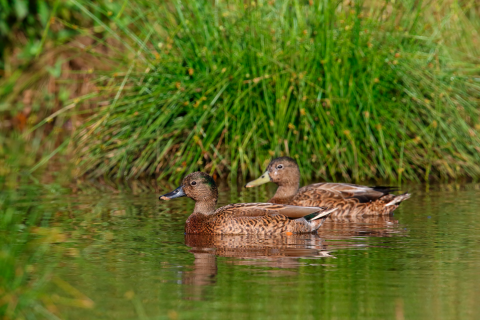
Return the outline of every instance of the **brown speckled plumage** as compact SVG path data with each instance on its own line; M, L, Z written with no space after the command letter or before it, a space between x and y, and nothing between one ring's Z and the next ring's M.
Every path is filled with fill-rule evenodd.
M388 214L394 211L401 202L409 198L410 194L395 195L389 193L394 188L384 187L370 187L352 184L342 183L318 183L299 188L300 176L298 165L294 159L287 157L281 157L271 161L266 171L262 177L247 184L247 187L254 186L271 181L279 186L273 198L268 201L272 203L285 204L300 206L318 206L338 209L330 216L333 219L349 215L359 215Z
M185 230L186 234L263 234L286 233L307 233L316 231L321 225L325 218L330 214L331 210L327 211L323 208L304 206L300 207L288 205L268 203L244 203L228 205L215 210L218 196L218 192L214 181L207 173L195 172L185 177L180 187L168 194L161 196L160 199L168 200L176 197L185 196L195 200L195 210L186 221Z

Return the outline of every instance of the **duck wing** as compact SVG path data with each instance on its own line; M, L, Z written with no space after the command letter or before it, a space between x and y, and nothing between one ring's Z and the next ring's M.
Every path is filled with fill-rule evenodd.
M290 219L297 219L305 217L308 220L314 220L322 217L328 215L330 211L326 212L324 207L306 207L287 205L268 203L242 203L238 204L233 204L222 207L217 210L216 213L227 215L232 218L237 217L261 217L277 215L283 215Z
M393 191L397 191L397 188L386 186L376 186L372 187L360 185L344 183L319 183L315 184L309 185L300 189L298 193L307 194L311 194L313 197L316 194L322 195L322 194L326 195L329 193L335 196L339 196L345 199L357 199L360 203L364 203L376 200L388 194Z

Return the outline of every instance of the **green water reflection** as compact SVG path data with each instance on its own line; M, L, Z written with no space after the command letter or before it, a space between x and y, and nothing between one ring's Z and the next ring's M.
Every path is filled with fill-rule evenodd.
M262 237L230 236L190 237L183 234L184 222L193 208L193 201L186 198L168 202L158 202L156 193L78 192L74 194L39 197L36 201L50 210L49 227L59 228L65 236L41 263L61 259L52 272L54 280L46 290L53 296L87 299L95 305L57 300L57 316L68 319L480 319L480 224L479 220L480 186L472 184L466 186L408 187L415 195L400 207L393 216L347 221L327 221L317 235ZM221 192L220 204L267 200L273 189L259 189L253 192L235 189Z

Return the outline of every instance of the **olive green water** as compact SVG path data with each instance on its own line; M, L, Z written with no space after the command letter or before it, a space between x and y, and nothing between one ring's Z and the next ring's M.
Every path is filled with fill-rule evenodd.
M471 184L463 186L453 185L407 187L414 195L398 209L393 216L325 223L318 235L263 237L185 237L182 227L193 207L193 201L185 198L164 202L158 201L158 194L145 192L106 192L94 191L39 197L34 204L49 212L49 227L59 232L57 244L37 263L46 264L57 261L51 268L52 280L45 289L51 299L50 309L62 319L407 319L480 319L480 185ZM273 193L274 187L251 190L234 189L221 191L220 204L261 201Z

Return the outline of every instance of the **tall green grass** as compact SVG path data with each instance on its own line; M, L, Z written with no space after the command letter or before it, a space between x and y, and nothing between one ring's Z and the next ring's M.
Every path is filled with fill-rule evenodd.
M108 102L98 108L76 136L79 171L93 177L104 176L128 178L150 175L176 180L195 170L203 170L220 175L257 175L272 157L287 155L298 158L304 177L332 180L399 179L421 180L431 178L479 177L480 173L479 111L477 106L480 96L478 37L480 19L473 6L476 2L436 1L344 1L209 1L195 0L135 2L122 12L104 12L111 20L106 23L90 14L99 10L91 1L71 0L125 48L112 58L123 63L120 71L97 73L99 95ZM125 15L132 18L126 22Z

